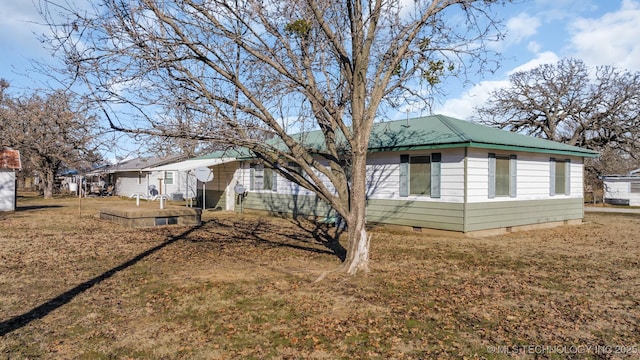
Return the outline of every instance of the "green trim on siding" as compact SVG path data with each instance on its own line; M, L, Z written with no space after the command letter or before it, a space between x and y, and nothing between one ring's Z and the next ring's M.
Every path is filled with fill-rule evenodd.
M468 203L467 208L465 232L498 228L537 224L568 220L582 219L584 214L583 209L583 198L569 198L567 199L527 200L519 201L511 201L476 203Z
M373 222L418 227L457 231L463 231L463 203L450 203L427 201L395 200L369 199L367 209L367 221Z
M282 194L267 192L262 193L256 192L249 192L243 201L243 208L246 210L253 210L266 211L272 214L289 214L302 216L325 217L332 215L331 207L325 202L321 200L314 195L300 195Z

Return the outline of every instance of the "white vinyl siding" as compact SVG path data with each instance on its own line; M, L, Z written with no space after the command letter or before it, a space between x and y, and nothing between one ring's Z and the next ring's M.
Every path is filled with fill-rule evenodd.
M514 154L517 158L516 184L517 192L515 197L502 197L490 198L488 193L489 185L489 178L488 174L489 168L489 150L477 148L470 148L468 152L467 167L467 198L470 203L493 201L538 200L554 198L550 194L550 174L549 155L542 153L515 152ZM571 193L568 197L575 198L582 197L583 182L583 170L582 157L571 157L569 162L570 172L569 178ZM496 154L500 155L510 155L508 154Z
M241 167L238 173L238 181L251 191L270 191L277 192L281 194L305 195L315 196L313 192L283 177L275 170L268 168L262 168L262 171L259 170L261 164L253 164L245 163ZM319 179L327 188L331 192L335 191L333 186L324 175L316 172ZM271 180L264 180L267 176ZM304 176L308 178L309 174ZM297 170L303 172L302 170Z
M454 149L439 149L435 152L428 151L384 152L370 153L367 160L367 199L415 201L430 201L456 203L463 203L465 199L465 148ZM469 203L503 201L551 199L549 192L550 184L549 155L541 153L516 152L512 153L496 153L500 156L514 156L517 161L517 171L514 175L517 192L514 197L509 196L488 198L488 155L491 150L476 148L469 148L467 162L467 198ZM433 156L434 153L441 153L440 172L440 198L422 195L400 196L400 155L405 154L409 156ZM571 197L582 197L582 158L570 157L570 179ZM315 196L312 192L280 176L276 176L277 193L285 195L290 194L299 196L308 195ZM249 163L245 162L238 175L238 179L248 190L250 187L250 172ZM323 176L319 177L333 192L333 187Z
M16 178L15 173L12 169L7 171L0 169L0 211L14 211L16 208L16 195L15 180Z
M416 201L432 201L458 203L464 202L464 149L459 148L455 149L444 149L437 152L407 151L405 156L413 156L430 155L433 161L433 155L441 154L439 162L431 161L431 180L434 185L431 189L431 196L417 195L408 195L408 188L406 196L400 195L400 157L398 152L382 152L369 154L367 162L367 196L371 199L398 199ZM439 195L435 189L440 189ZM435 183L439 180L439 186ZM406 162L407 168L410 163Z
M640 190L640 180L632 180L608 179L604 178L604 198L609 199L616 199L629 200L629 206L640 206L640 191L633 191L636 190Z

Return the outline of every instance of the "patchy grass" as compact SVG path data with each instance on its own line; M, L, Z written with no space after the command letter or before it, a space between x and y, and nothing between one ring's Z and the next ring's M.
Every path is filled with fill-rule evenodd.
M1 215L0 227L0 358L157 359L299 359L326 359L511 358L640 358L640 256L639 217L588 213L585 225L518 233L481 239L407 231L372 229L372 272L351 277L331 272L323 281L313 283L323 271L334 269L341 263L336 251L311 224L276 218L207 211L203 226L194 229L173 226L138 231L96 219L97 208L129 201L118 199L84 199L81 216L77 199L42 200L33 198L19 198L19 212Z

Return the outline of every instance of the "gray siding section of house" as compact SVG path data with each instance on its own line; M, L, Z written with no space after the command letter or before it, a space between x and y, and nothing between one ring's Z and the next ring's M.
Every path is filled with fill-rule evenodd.
M582 219L584 214L583 207L583 198L569 198L565 199L554 199L536 200L472 203L467 203L467 218L465 232L498 228L537 224L567 220Z
M243 209L266 211L272 214L291 214L292 216L315 217L327 217L331 212L331 207L325 202L321 200L314 195L310 195L282 194L265 192L261 193L255 192L250 192L243 202ZM236 205L236 210L239 210L240 206Z
M463 231L463 224L464 206L460 203L453 203L400 200L391 200L369 199L367 209L367 221L381 223L455 231Z

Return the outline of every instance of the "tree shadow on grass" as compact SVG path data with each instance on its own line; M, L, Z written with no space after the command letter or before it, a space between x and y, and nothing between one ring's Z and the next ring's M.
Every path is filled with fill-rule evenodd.
M203 242L216 243L220 246L227 244L248 243L271 247L283 247L315 253L335 255L343 262L346 258L346 250L330 232L330 226L325 224L316 224L310 221L305 222L298 220L294 222L296 226L287 226L281 227L276 223L259 218L248 220L240 218L236 219L223 219L215 218L207 221L208 237L200 237L191 241L196 242Z
M15 210L17 212L21 212L37 210L46 209L61 208L64 206L56 205L35 205L31 206L17 206Z
M109 270L63 293L23 314L14 317L8 320L0 322L0 337L23 327L35 320L40 319L71 301L77 296L96 285L110 278L120 272L134 265L140 261L153 254L174 243L179 240L183 239L199 227L193 227L183 233L170 237L164 242L141 253L120 265Z

